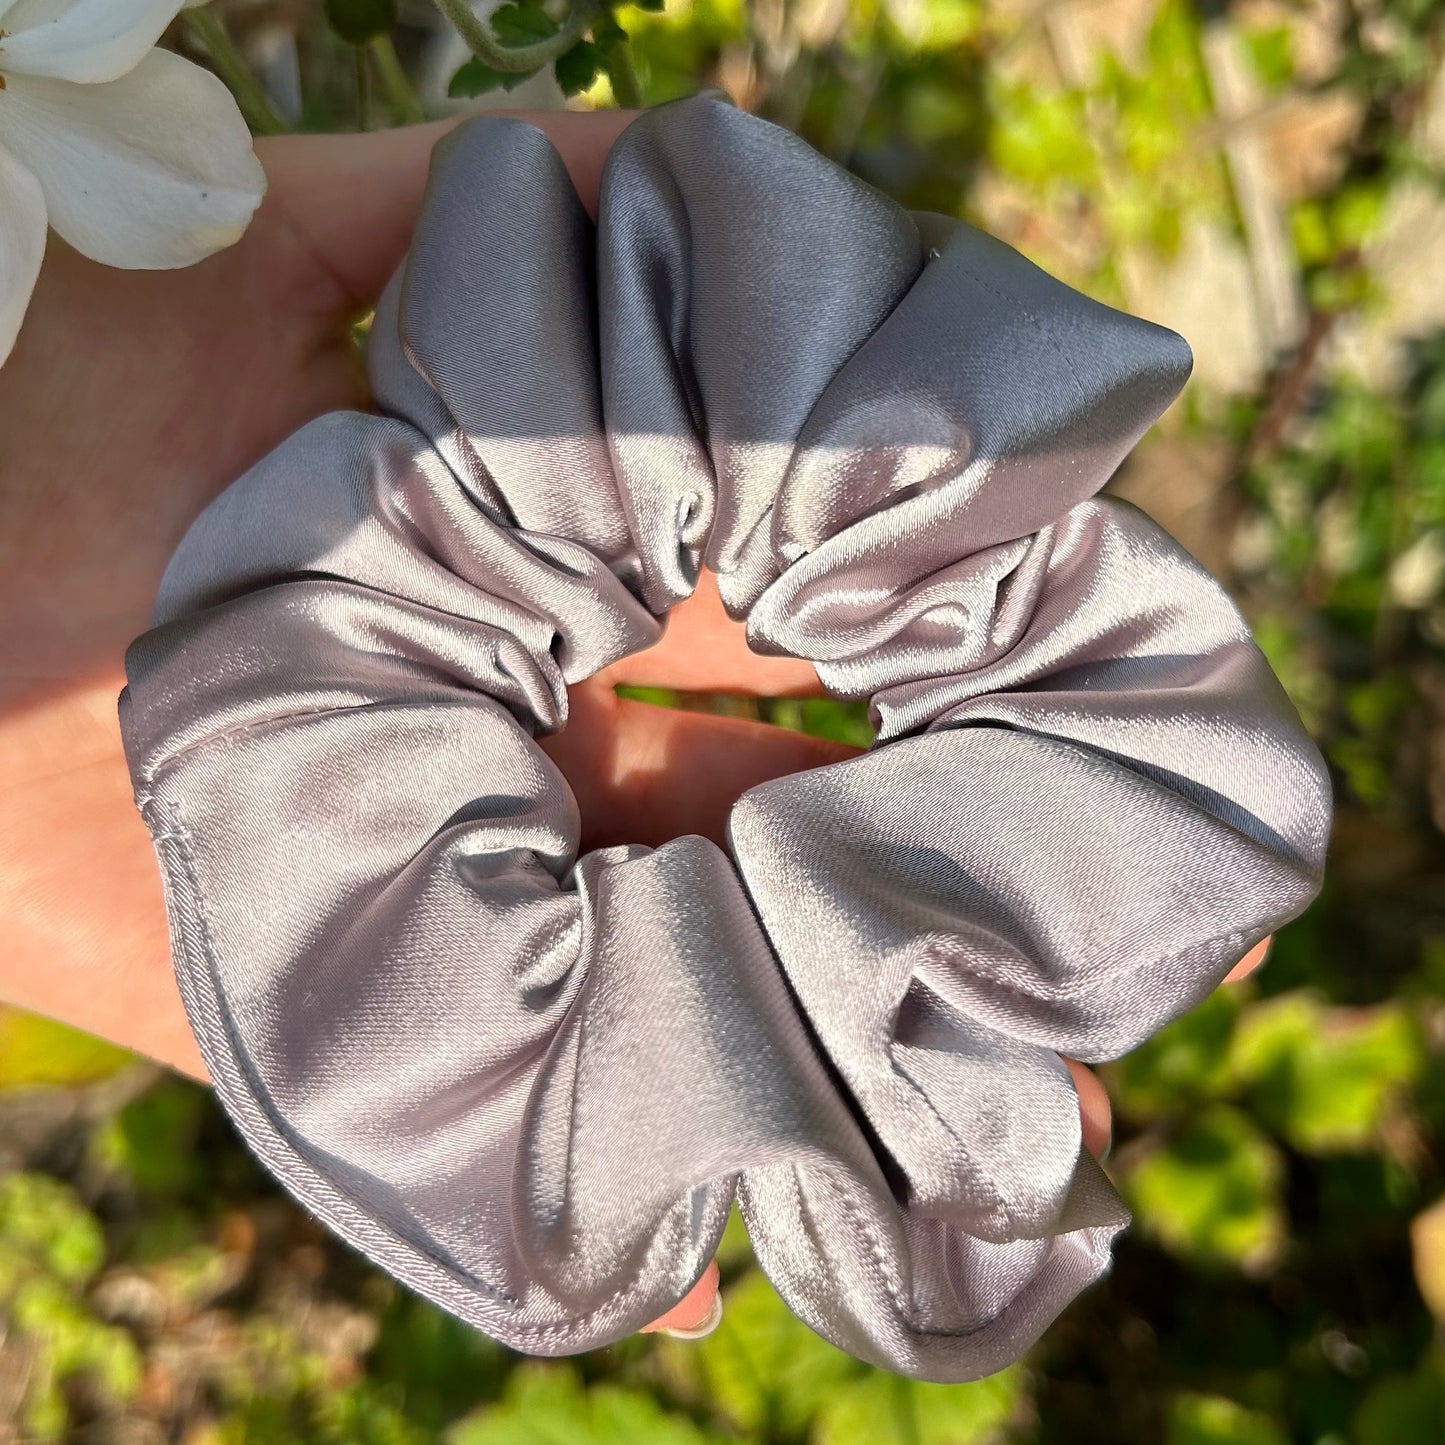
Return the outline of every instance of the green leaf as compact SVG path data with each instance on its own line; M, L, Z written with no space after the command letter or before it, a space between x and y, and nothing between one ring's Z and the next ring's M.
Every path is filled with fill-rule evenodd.
M134 1060L134 1055L101 1040L48 1019L16 1010L0 1008L0 1088L42 1085L76 1086L109 1077Z
M1445 1436L1445 1379L1439 1359L1428 1359L1415 1373L1388 1375L1372 1387L1362 1403L1355 1419L1352 1439L1356 1445L1437 1445Z
M331 28L340 38L354 45L363 45L378 37L389 33L397 23L397 0L324 0L324 11Z
M735 1202L730 1210L724 1231L714 1256L724 1272L743 1268L753 1262L752 1248L740 1211Z
M130 1102L102 1125L92 1140L93 1156L108 1170L124 1175L137 1188L151 1194L180 1195L204 1178L204 1167L194 1145L208 1106L207 1093L192 1083L169 1079Z
M1305 266L1318 266L1328 261L1334 255L1335 247L1328 216L1322 203L1316 198L1307 198L1299 203L1291 210L1289 218L1293 241L1300 263Z
M41 1277L26 1281L11 1303L8 1314L21 1334L40 1346L47 1373L61 1381L85 1373L116 1401L130 1400L139 1389L144 1369L137 1344L125 1330L92 1319L72 1292L53 1279Z
M1365 1148L1375 1136L1395 1098L1419 1076L1424 1060L1418 1026L1401 1004L1358 1010L1328 1008L1310 994L1292 993L1255 1006L1245 1011L1236 1034L1232 1060L1237 1074L1252 1085L1259 1113L1301 1152L1319 1154Z
M453 76L448 87L448 95L452 98L473 98L498 88L511 91L536 72L505 72L496 70L473 58L461 66Z
M1237 990L1219 990L1110 1068L1104 1076L1121 1114L1138 1119L1150 1119L1178 1112L1192 1101L1214 1099L1228 1091L1234 1081L1228 1067L1232 1036L1239 1007Z
M665 8L666 0L630 0L632 7L641 11L651 13L662 13Z
M521 0L521 3L505 3L490 15L489 23L498 40L505 46L522 47L546 40L556 33L558 25L535 0Z
M306 1437L331 1445L421 1445L433 1445L435 1434L408 1419L395 1392L366 1380L338 1389L331 1387L316 1392L311 1403L318 1435Z
M674 690L666 688L623 684L615 688L616 695L622 699L642 702L661 707L677 707L680 695Z
M1358 248L1368 241L1376 228L1388 197L1385 187L1377 181L1372 180L1342 187L1330 197L1330 221L1336 244L1342 248Z
M957 55L986 31L989 20L986 0L929 0L908 18L908 42L922 51L941 52L944 56Z
M990 131L989 142L992 159L1002 172L1050 191L1064 181L1097 192L1102 190L1098 177L1099 159L1091 140L1084 102L1080 95L1051 93L1019 86L997 96L997 123Z
M872 742L876 732L869 720L867 702L841 702L823 698L800 699L772 699L767 705L766 718L773 724L819 737L865 747Z
M107 1250L99 1222L87 1211L73 1190L59 1181L38 1173L17 1172L0 1180L0 1240L65 1285L77 1287L88 1282L101 1267Z
M626 42L627 34L612 11L603 11L592 24L590 33L594 42L604 52L613 45Z
M865 1368L817 1336L791 1314L761 1271L753 1270L724 1292L724 1314L718 1329L701 1342L688 1346L688 1362L696 1364L714 1404L737 1428L778 1436L800 1436L840 1389L863 1375Z
M603 68L603 57L596 45L584 40L579 42L555 60L554 65L555 76L563 94L570 97L590 88Z
M1241 36L1260 79L1272 89L1288 85L1294 74L1293 53L1293 35L1288 26L1273 26L1256 30L1245 29Z
M836 1393L825 1405L809 1438L811 1445L991 1445L1019 1412L1026 1395L1023 1371L1016 1366L975 1383L951 1386L925 1383L878 1371Z
M447 1445L707 1445L712 1438L686 1417L669 1413L645 1393L604 1385L585 1388L573 1369L554 1366L524 1365L512 1372L504 1401L455 1424L445 1437Z
M1286 1234L1286 1223L1282 1201L1283 1163L1278 1149L1244 1113L1218 1104L1202 1114L1169 1143L1143 1158L1126 1176L1123 1189L1144 1228L1174 1253L1207 1261L1226 1262L1247 1268L1260 1268L1272 1261Z
M1288 1438L1283 1428L1270 1417L1244 1408L1226 1398L1214 1396L1180 1395L1170 1405L1166 1438L1167 1445L1288 1445Z

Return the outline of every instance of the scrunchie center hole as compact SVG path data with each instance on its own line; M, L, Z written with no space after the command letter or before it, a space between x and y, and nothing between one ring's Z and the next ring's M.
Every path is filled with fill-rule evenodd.
M725 847L731 807L744 792L768 780L846 760L868 746L874 736L865 705L826 698L811 663L797 659L759 656L748 649L743 624L726 616L713 575L704 571L695 594L672 610L662 642L569 689L569 720L565 729L542 744L572 786L581 812L583 849L630 843L658 846L676 837L700 833Z

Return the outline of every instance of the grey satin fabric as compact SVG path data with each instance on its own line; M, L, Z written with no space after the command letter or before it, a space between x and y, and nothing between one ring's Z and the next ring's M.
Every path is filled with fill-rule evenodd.
M165 574L153 630L132 646L120 712L137 795L163 864L179 982L220 1098L260 1158L307 1207L399 1279L513 1347L549 1355L606 1345L666 1310L702 1272L736 1196L762 1266L802 1320L859 1357L932 1380L966 1380L1005 1366L1106 1266L1126 1211L1081 1143L1076 1098L1058 1050L1092 1061L1119 1055L1202 997L1251 944L1302 910L1318 887L1330 807L1321 762L1227 597L1167 536L1132 508L1093 496L1185 380L1190 354L1178 336L1087 300L963 223L905 213L783 132L708 98L651 112L625 132L607 167L595 230L542 134L511 120L473 120L440 147L412 252L377 313L369 358L379 416L341 413L310 424L227 490L196 523ZM735 806L729 856L699 837L578 857L577 806L532 736L565 725L568 684L653 641L706 562L757 651L811 658L832 692L872 699L880 743L860 759L756 787Z

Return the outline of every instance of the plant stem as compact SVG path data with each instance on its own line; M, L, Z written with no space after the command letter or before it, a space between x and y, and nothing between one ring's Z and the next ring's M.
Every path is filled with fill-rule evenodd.
M385 34L375 37L370 43L371 54L391 106L403 124L415 124L424 121L425 115L422 105L400 61L390 36Z
M357 99L357 129L363 132L373 129L372 102L372 85L368 50L363 46L358 45L353 47L355 68Z
M493 70L514 73L532 72L551 62L571 48L585 34L601 7L601 0L576 0L554 35L525 46L505 46L500 43L487 25L471 9L466 0L434 0L439 9L450 22L474 55Z
M230 89L253 132L264 135L288 134L292 128L273 106L265 91L236 47L219 16L208 7L185 11L185 20L192 34L204 47L217 73Z
M639 76L632 56L629 43L625 39L614 42L604 51L604 60L615 102L621 109L643 109L644 103Z

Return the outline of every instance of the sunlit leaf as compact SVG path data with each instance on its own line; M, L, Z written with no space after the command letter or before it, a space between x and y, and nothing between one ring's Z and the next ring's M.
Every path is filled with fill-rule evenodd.
M1016 1416L1025 1397L1025 1376L1016 1366L976 1383L957 1385L928 1384L881 1371L871 1371L865 1378L840 1390L827 1401L810 1436L810 1445L989 1445L1003 1438L1003 1431Z
M41 1173L19 1172L0 1178L0 1237L10 1249L17 1250L67 1285L83 1285L98 1271L105 1257L105 1243L99 1222L87 1211L74 1191L59 1181Z
M1293 32L1288 26L1277 25L1244 30L1242 38L1257 73L1266 86L1277 87L1287 85L1293 75Z
M121 1402L132 1398L141 1385L142 1365L138 1346L126 1331L93 1319L71 1291L54 1278L37 1277L24 1281L6 1310L15 1328L43 1351L47 1372L62 1381L84 1373L114 1399Z
M647 1394L608 1385L585 1388L573 1370L562 1366L523 1365L511 1375L504 1401L462 1420L447 1432L445 1445L707 1445L714 1439L687 1417L669 1413Z
M107 1078L135 1060L135 1055L99 1039L40 1016L0 1007L0 1089L18 1086L45 1085L79 1085Z
M821 1339L793 1316L760 1271L754 1270L724 1291L724 1315L717 1331L689 1349L696 1352L696 1364L715 1406L739 1428L789 1436L801 1433L843 1385L864 1375L862 1366Z
M1218 1097L1229 1091L1233 1080L1228 1068L1231 1041L1239 1006L1237 992L1221 989L1110 1068L1105 1077L1118 1110L1124 1115L1147 1120L1187 1107L1193 1101Z
M1082 96L1047 92L1020 86L998 95L997 102L999 123L990 134L991 158L1001 171L1042 187L1053 188L1063 181L1082 186L1096 186L1100 162L1085 119L1085 105Z
M1365 1147L1375 1135L1393 1099L1418 1076L1424 1060L1418 1025L1401 1004L1359 1010L1329 1009L1310 994L1292 993L1249 1008L1241 1019L1234 1041L1233 1068L1250 1085L1261 1115L1302 1152L1322 1153Z
M1277 1251L1286 1232L1282 1193L1283 1165L1277 1147L1239 1110L1216 1104L1129 1170L1124 1179L1125 1193L1142 1227L1174 1253L1253 1269L1267 1264Z
M1214 1396L1182 1395L1172 1401L1169 1408L1166 1445L1288 1445L1289 1437L1281 1425L1267 1415L1246 1409L1226 1398Z

